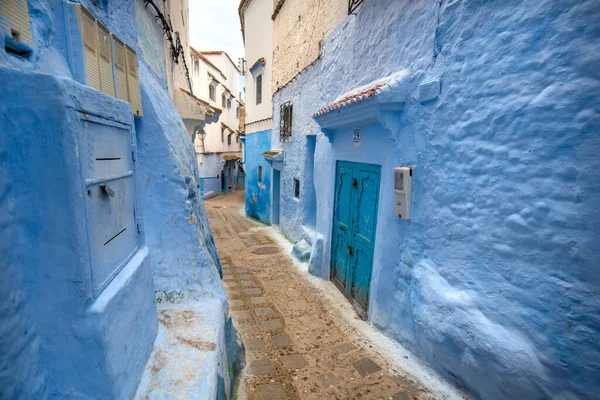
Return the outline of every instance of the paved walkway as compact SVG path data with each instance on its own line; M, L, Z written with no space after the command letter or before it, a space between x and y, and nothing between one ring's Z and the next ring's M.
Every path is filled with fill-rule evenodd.
M244 192L238 191L206 201L206 207L223 269L223 274L234 322L241 334L246 348L247 365L241 380L241 396L251 400L308 399L386 399L401 400L433 398L432 394L419 386L413 378L390 374L383 361L378 359L375 353L365 350L374 347L362 337L350 334L339 326L339 319L333 318L321 299L318 291L309 285L304 276L294 266L290 255L272 240L263 225L241 216Z

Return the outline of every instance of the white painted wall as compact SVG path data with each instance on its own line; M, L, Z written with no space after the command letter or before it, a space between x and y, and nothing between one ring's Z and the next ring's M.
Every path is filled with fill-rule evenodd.
M251 0L243 11L244 26L242 27L245 39L246 79L246 130L247 134L271 128L272 108L272 91L271 87L272 75L273 35L273 27L271 17L273 10L273 0ZM261 57L266 60L263 72L262 104L256 105L256 82L249 70ZM270 119L259 123L255 122L266 119Z
M193 49L191 49L191 76L194 95L212 106L221 110L221 114L217 123L207 124L204 129L206 136L203 144L197 136L194 144L198 157L201 173L213 174L214 171L203 171L201 153L221 153L225 155L236 155L242 158L242 144L239 138L239 118L236 110L239 104L239 80L240 74L236 66L223 51L216 54L204 54ZM215 100L209 98L209 85L212 80L217 80ZM224 107L221 99L224 93L231 102L226 101ZM231 144L228 144L228 135L231 139Z

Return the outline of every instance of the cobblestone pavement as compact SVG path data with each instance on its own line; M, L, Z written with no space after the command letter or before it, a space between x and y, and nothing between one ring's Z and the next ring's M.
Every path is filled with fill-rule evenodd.
M394 375L374 353L366 350L374 346L357 335L348 334L330 314L336 311L328 309L320 298L319 294L293 265L292 257L272 240L263 225L241 216L245 192L237 191L205 201L208 215L223 269L223 280L226 287L234 323L241 334L246 348L246 368L242 375L240 396L251 400L308 399L386 399L401 400L433 398L432 394L418 385L417 381L406 376Z

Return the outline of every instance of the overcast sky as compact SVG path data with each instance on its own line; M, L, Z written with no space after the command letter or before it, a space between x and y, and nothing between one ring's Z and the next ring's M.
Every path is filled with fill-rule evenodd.
M243 57L244 53L239 17L237 11L240 0L189 0L190 19L189 24L189 28L190 42L191 46L200 51L207 50L225 50L237 65L238 58Z

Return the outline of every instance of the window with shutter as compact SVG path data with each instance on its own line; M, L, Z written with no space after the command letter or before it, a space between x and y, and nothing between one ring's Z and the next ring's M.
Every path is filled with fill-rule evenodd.
M262 74L261 74L256 77L256 103L257 105L262 103Z
M114 81L112 64L111 39L111 33L99 22L97 22L98 46L98 51L100 56L98 59L99 64L100 86L101 91L113 97L116 95Z
M137 57L135 51L126 45L127 76L128 91L128 95L129 101L132 107L134 115L138 116L142 116L142 109L140 89L138 77L137 61Z
M128 95L128 91L126 71L126 62L125 47L123 42L113 35L114 60L117 83L117 98L122 100L129 101Z

